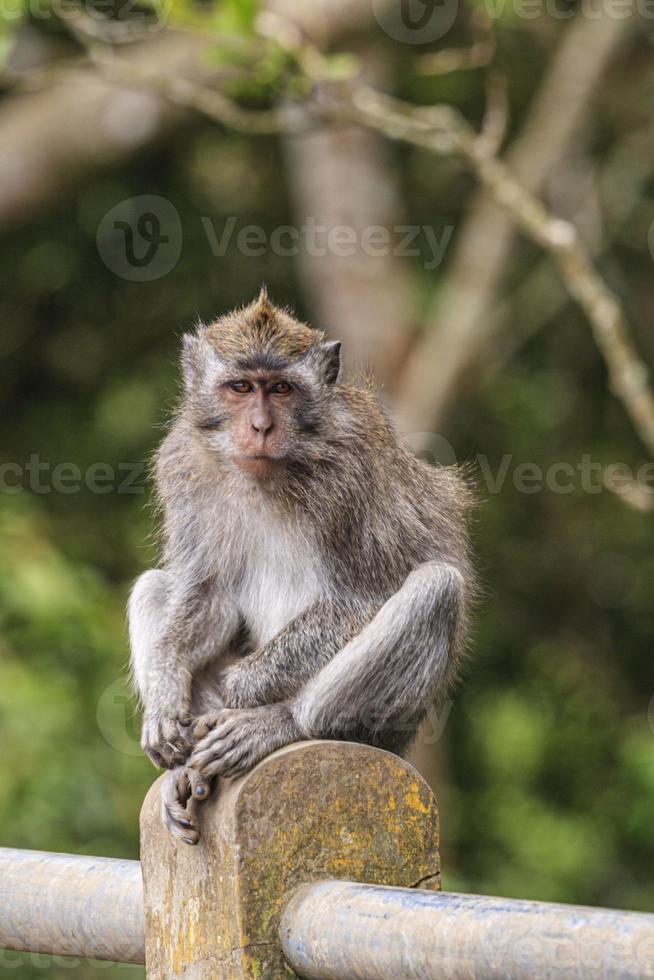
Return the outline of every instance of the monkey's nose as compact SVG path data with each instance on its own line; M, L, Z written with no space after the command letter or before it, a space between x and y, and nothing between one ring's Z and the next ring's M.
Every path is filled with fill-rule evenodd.
M259 435L265 437L273 430L273 423L271 419L267 418L264 419L260 418L254 418L252 421L252 429Z

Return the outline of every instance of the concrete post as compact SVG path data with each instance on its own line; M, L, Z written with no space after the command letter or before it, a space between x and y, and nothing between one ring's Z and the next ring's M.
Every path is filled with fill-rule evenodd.
M145 799L141 817L142 863L145 898L147 980L237 980L248 977L276 980L294 975L283 959L279 938L280 917L286 900L301 884L331 878L407 887L439 889L438 810L429 787L409 764L389 753L355 743L307 742L290 746L268 757L242 780L222 783L202 808L201 843L195 848L174 840L161 825L159 813L159 780Z

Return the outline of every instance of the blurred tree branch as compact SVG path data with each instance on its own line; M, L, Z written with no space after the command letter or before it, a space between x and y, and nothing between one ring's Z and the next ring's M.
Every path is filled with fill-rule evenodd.
M121 90L98 73L69 71L56 62L34 76L34 82L40 80L46 84L40 91L9 96L0 105L0 223L4 226L15 224L78 182L86 173L120 162L189 120L186 114L180 113L168 102L143 89ZM181 78L197 79L207 73L200 55L207 42L203 39L173 34L165 35L127 49L125 59L137 60L145 70L158 66Z
M499 300L489 317L492 322L489 330L497 339L493 349L489 351L482 367L483 374L494 373L501 370L524 344L564 308L569 299L569 295L548 257L543 257L528 275L524 277L511 293ZM596 259L605 255L611 242L618 237L624 225L642 199L651 173L651 157L654 150L654 127L650 124L630 133L614 147L594 179L595 209L601 211L604 221L603 233L590 247L590 252ZM509 333L504 329L511 315L514 321L513 331Z
M494 337L490 317L514 243L515 221L511 211L500 208L491 193L484 191L474 199L467 218L458 233L455 252L449 264L447 281L428 314L425 329L409 357L398 392L399 416L406 431L427 431L442 425L453 396L466 372L483 363L486 351ZM598 81L611 57L630 29L627 21L603 17L593 20L581 17L571 22L531 105L521 131L505 156L508 165L527 191L537 194L562 157L571 136L580 124L596 91ZM425 365L431 365L431 374L426 384Z
M218 89L197 83L190 79L161 73L161 70L150 70L137 62L132 63L114 55L105 55L101 49L89 51L90 62L106 80L126 89L143 88L152 92L162 100L184 109L192 111L220 125L246 135L263 135L287 133L308 128L311 119L299 108L287 109L283 106L267 110L242 109L236 101L225 96Z
M466 48L449 48L420 56L417 60L416 68L419 73L429 75L438 75L450 73L454 71L478 69L489 65L494 58L496 49L495 39L490 18L484 9L478 8L472 11L470 18L470 26L473 37L473 42L471 46Z
M647 370L634 345L621 303L599 274L573 224L551 214L530 188L543 182L549 160L532 161L527 180L513 176L517 157L519 171L532 156L532 132L538 133L538 147L551 145L553 137L531 123L506 162L488 153L488 148L456 109L448 105L418 106L394 99L359 81L331 82L328 63L311 44L295 50L299 62L314 87L299 109L286 117L281 111L265 120L266 131L279 128L292 131L306 127L306 117L338 124L356 122L389 138L421 147L440 155L459 155L476 175L495 207L499 205L528 237L550 253L568 290L585 312L608 369L611 389L627 410L644 445L654 456L654 399ZM121 60L114 55L92 55L95 64L115 80L140 85L225 125L256 132L261 123L261 113L236 108L228 113L223 95L215 101L213 91L186 84L174 87L169 78L142 69L137 63L130 63L125 77ZM443 327L428 332L410 359L399 393L411 393L400 402L403 426L408 430L427 423L427 410L432 418L448 387L434 383L433 370L443 352ZM624 22L605 17L593 23L605 25L591 59L576 59L577 96L562 125L557 105L557 149L561 149L573 123L577 123L598 73L597 55L600 45L606 58L624 32ZM491 225L504 231L504 248L492 244L502 261L493 263L494 281L500 274L512 233L511 226L493 219ZM579 24L587 37L589 25L577 19L557 62L568 68L568 39L576 43ZM551 88L540 95L546 118L553 110ZM496 284L487 277L485 294L477 292L476 303ZM468 332L478 330L479 317L468 321ZM585 75L579 71L579 60L586 65ZM453 303L454 316L458 318L459 306Z
M68 71L58 60L32 73L31 83L27 76L16 79L18 89L34 84L39 90L14 94L0 101L0 226L13 226L79 183L87 174L115 165L168 136L182 125L189 125L189 114L177 111L174 101L137 84L117 89L115 83L97 73ZM217 70L203 58L203 52L214 39L188 31L162 30L137 42L133 31L127 28L111 35L110 42L122 44L126 66L138 63L141 68L178 81L211 88ZM328 43L348 32L371 26L373 14L369 0L266 0L264 5L315 42ZM98 28L96 40L101 40L106 32ZM66 27L71 25L70 11L67 7Z
M509 167L500 160L479 153L475 135L462 118L447 106L419 109L405 105L362 86L355 94L353 106L361 122L386 134L389 138L399 139L443 153L458 153L463 157L496 202L509 211L524 233L553 256L566 287L584 311L590 323L594 337L607 365L611 389L623 403L649 453L654 456L654 397L649 380L649 371L641 359L631 338L628 322L620 301L603 280L573 225L555 216L514 177Z

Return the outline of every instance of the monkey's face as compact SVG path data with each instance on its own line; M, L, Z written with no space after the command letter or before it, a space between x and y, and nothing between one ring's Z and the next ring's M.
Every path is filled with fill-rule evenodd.
M322 333L298 322L285 312L272 306L264 292L254 303L184 337L182 361L186 389L185 408L196 427L201 430L206 448L254 477L270 477L283 472L293 462L311 463L322 456L325 447L321 437L328 422L340 368L340 343L327 341Z
M281 374L273 374L262 371L246 373L226 380L219 384L217 398L224 421L223 445L237 466L254 476L271 476L283 469L293 457L297 442L298 415L303 399L299 386Z
M329 421L338 350L330 344L317 347L309 356L286 360L267 354L255 353L249 360L225 358L202 338L195 338L187 349L195 352L194 367L187 374L186 405L207 449L253 477L267 478L282 474L291 463L311 464L324 453L323 435Z

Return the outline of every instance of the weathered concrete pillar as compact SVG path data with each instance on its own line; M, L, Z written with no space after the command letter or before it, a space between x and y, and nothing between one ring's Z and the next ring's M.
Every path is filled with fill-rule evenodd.
M194 848L173 839L161 824L159 814L159 781L154 784L144 803L141 818L141 857L145 891L146 959L148 980L237 980L244 977L271 980L294 975L283 958L278 936L280 916L286 899L300 884L330 878L407 887L439 888L438 815L436 802L426 783L410 765L391 754L359 744L336 742L303 742L274 753L241 780L223 783L202 807L201 842Z

